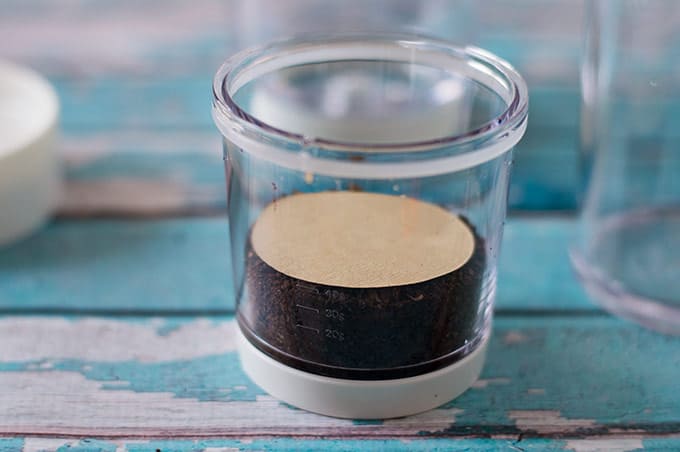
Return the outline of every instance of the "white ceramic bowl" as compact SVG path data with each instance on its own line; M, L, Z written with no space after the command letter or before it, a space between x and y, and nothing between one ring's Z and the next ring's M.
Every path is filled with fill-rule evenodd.
M58 167L55 146L59 107L57 95L51 85L41 76L32 70L4 61L0 60L0 246L28 235L42 225L49 217L56 207L60 194L60 172Z

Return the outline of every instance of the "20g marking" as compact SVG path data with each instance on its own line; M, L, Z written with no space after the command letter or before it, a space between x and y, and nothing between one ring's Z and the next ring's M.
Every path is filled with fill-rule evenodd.
M336 340L341 342L344 341L344 334L340 331L333 329L325 329L324 331L326 339L327 338L328 338Z

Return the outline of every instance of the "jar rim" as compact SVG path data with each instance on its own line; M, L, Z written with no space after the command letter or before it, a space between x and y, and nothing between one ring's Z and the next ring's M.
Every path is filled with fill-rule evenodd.
M380 153L420 153L454 147L467 148L452 157L458 159L467 158L470 167L488 160L512 148L520 139L525 129L528 112L528 91L524 79L508 62L485 50L472 46L457 46L442 40L415 34L340 34L323 35L308 34L273 42L241 51L226 60L218 70L213 81L213 119L224 136L237 142L242 138L261 143L278 148L295 148L365 155ZM472 129L457 134L422 140L384 143L346 141L307 136L279 128L260 120L243 109L234 98L235 93L248 82L273 71L299 64L340 61L344 59L333 53L333 46L340 46L351 47L357 60L414 63L423 64L398 57L394 52L383 52L383 56L370 58L371 52L378 53L379 48L397 50L409 55L428 55L432 58L443 58L468 71L468 78L479 82L503 99L505 107L500 113ZM324 59L304 60L314 51L324 48ZM249 74L251 78L244 81L244 74ZM281 64L284 58L291 60L287 63ZM480 82L483 77L490 83ZM472 78L469 74L476 74L478 78Z

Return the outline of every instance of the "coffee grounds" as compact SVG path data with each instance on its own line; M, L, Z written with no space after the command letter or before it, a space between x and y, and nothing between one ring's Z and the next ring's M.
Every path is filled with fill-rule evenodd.
M422 374L447 366L469 354L476 346L478 318L485 314L479 311L486 263L485 242L466 219L460 218L470 227L475 239L474 253L463 266L445 275L418 283L392 287L368 288L348 288L312 283L288 276L272 268L255 253L249 239L246 252L246 292L239 310L239 323L243 332L257 348L281 362L298 369L331 377L367 380L400 378Z

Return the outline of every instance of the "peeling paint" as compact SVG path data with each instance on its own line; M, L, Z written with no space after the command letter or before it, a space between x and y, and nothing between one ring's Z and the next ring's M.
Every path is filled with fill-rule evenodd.
M397 452L467 450L473 452L495 450L512 450L530 452L564 451L583 452L628 452L648 447L654 450L680 450L680 438L639 439L635 438L602 438L582 440L562 440L525 438L520 441L510 438L499 438L453 439L449 438L423 439L406 438L374 440L366 439L303 439L279 437L266 439L241 439L165 440L101 440L89 439L79 440L60 438L34 438L0 439L0 452L40 451L109 452L153 452L157 450L183 452L214 451L228 451L235 450L251 452L270 450L289 452L307 450L328 450L332 452L351 450L358 450L373 452L388 450Z
M605 439L568 440L565 446L565 450L570 450L576 452L628 452L644 448L643 444L641 439L631 439L627 438L617 439L610 439Z
M472 384L471 388L481 389L486 388L490 385L501 385L510 384L511 380L509 378L499 377L496 378L479 379Z
M503 340L504 344L510 345L521 344L525 342L529 339L525 334L519 331L509 331L504 335Z
M225 32L233 27L227 7L222 1L205 1L201 8L193 8L185 3L159 8L155 3L141 4L126 2L126 7L112 8L100 5L103 14L95 14L81 2L69 2L59 5L41 4L40 14L25 14L21 15L5 14L0 18L0 28L10 36L15 36L20 45L11 45L0 39L0 52L10 58L35 60L50 64L52 73L61 71L77 80L85 75L108 74L122 71L139 75L156 72L153 54L159 51L167 57L168 46L178 49L193 42L193 48L201 44L201 38L214 43L215 51L223 47L231 34Z
M68 446L72 444L77 444L79 440L68 440L61 438L25 438L22 452L32 452L55 451L61 447Z
M512 410L507 413L508 418L514 420L517 427L524 431L534 431L540 434L560 433L576 429L593 427L596 423L593 419L568 419L562 416L560 411L554 410Z
M207 319L198 319L184 324L163 335L143 323L135 323L90 317L73 321L61 318L10 317L0 319L0 338L2 342L0 349L0 362L37 361L41 370L53 367L53 361L69 359L102 362L116 362L133 360L141 362L158 362L187 359L230 352L235 350L234 332L235 324L231 322L215 323Z
M541 388L529 388L526 392L530 395L545 395L546 392L545 389Z
M62 423L59 431L70 432L86 423L102 433L116 428L111 419L123 419L133 433L145 429L145 422L133 418L136 407L144 405L141 412L152 413L155 406L187 413L196 422L189 425L193 432L205 432L206 427L198 419L218 407L228 418L218 432L238 427L239 431L297 434L302 430L330 435L348 431L356 435L412 435L433 436L505 435L516 438L519 433L535 431L559 435L629 435L637 431L649 434L667 432L674 428L671 408L679 403L680 396L675 389L675 363L670 359L677 342L636 328L634 346L624 363L615 354L599 355L600 360L586 359L590 350L583 344L603 342L603 349L616 350L630 346L630 326L609 318L580 319L498 319L490 346L488 362L480 384L440 408L418 416L379 423L326 423L326 418L310 416L301 427L298 415L304 413L268 397L242 373L235 351L200 356L204 353L229 349L228 342L220 338L235 326L233 320L179 318L125 321L100 318L15 317L11 320L24 326L16 330L6 326L11 322L1 318L0 354L12 355L10 345L18 344L39 361L0 361L0 405L18 413L32 412L30 424L49 426L57 417ZM508 346L501 341L507 331L531 331L531 337L542 337L517 346ZM11 413L0 409L0 429L20 421ZM86 411L85 422L69 407L104 406L101 411ZM165 424L161 410L149 428L161 428ZM157 330L176 323L179 327L162 336ZM243 418L238 411L263 413L259 417ZM49 394L50 404L39 403L41 395ZM190 349L179 342L204 344ZM43 357L52 353L66 358ZM54 414L70 411L68 417ZM549 397L537 394L542 388ZM535 325L547 323L542 331ZM30 350L31 337L37 338ZM121 410L121 405L135 409ZM652 413L643 411L654 406ZM16 336L26 336L17 342Z
M241 449L237 447L208 447L203 449L203 452L239 452Z
M398 432L404 430L409 430L413 427L416 427L416 432L420 435L426 434L430 432L442 431L456 423L457 417L463 414L466 410L455 408L444 409L436 409L408 417L384 420L382 424L386 431L391 431Z
M202 187L183 181L169 179L143 180L121 176L113 179L94 181L79 181L69 180L64 187L65 194L59 209L63 214L76 213L84 214L90 211L119 211L144 213L150 215L171 211L178 211L192 205L200 205L215 204L222 200L223 195L221 187Z
M188 398L178 398L167 392L136 392L119 388L108 390L103 388L103 383L87 379L76 372L51 371L46 375L30 372L14 374L0 372L0 387L9 394L22 394L22 397L1 397L3 409L0 413L0 433L21 431L28 427L32 431L48 431L58 425L60 431L69 431L68 426L78 426L77 431L119 432L172 430L177 433L214 431L233 432L259 432L275 431L283 425L296 425L298 431L312 433L319 428L351 427L351 421L329 418L302 411L294 411L280 405L277 399L263 395L257 396L257 404L250 401L204 401ZM39 438L30 440L29 446L48 448L57 443L41 443ZM54 394L54 387L65 389L63 394ZM44 394L51 394L50 404L45 403Z

